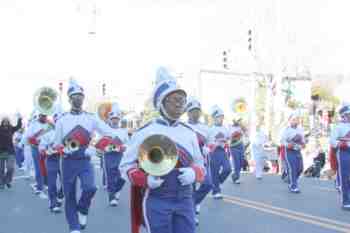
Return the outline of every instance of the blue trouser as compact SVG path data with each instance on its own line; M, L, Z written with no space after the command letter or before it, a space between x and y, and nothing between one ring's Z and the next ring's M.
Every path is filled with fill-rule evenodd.
M290 183L289 184L289 188L292 189L298 188L298 179L301 174L302 174L303 168L303 162L301 152L297 150L286 149L286 156L285 158L287 166L287 171Z
M23 149L19 147L15 146L14 149L15 149L15 153L16 163L19 168L21 168L23 165L24 160L24 156Z
M104 164L104 159L102 156L100 159L100 167L102 170L102 185L105 186L106 184L106 178Z
M195 190L193 196L195 205L197 205L201 203L209 192L212 190L212 185L213 187L211 173L209 164L207 164L206 169L206 174L204 178L204 181L202 182L197 190Z
M95 180L93 167L88 158L82 159L76 159L64 158L62 162L62 169L63 187L65 198L65 212L66 218L68 222L70 230L80 230L80 226L78 218L78 211L83 214L87 215L88 213L92 198L93 198L97 190L97 188L95 184ZM79 177L82 191L82 193L80 198L78 202L76 198L77 194L77 178Z
M120 170L119 169L119 165L122 158L122 153L110 152L109 153L105 153L104 158L104 171L106 175L105 177L106 177L107 190L109 194L110 199L114 199L114 195L122 189L125 183L125 181L121 176Z
M341 199L342 205L349 205L350 203L350 149L345 149L347 150L338 150L337 153L338 170L340 185L341 195Z
M221 192L220 185L221 184L225 181L230 174L232 170L229 160L229 158L225 151L222 147L216 147L215 151L210 154L211 158L210 161L210 166L212 178L213 188L213 194L219 193Z
M49 157L46 161L46 163L48 175L47 180L48 178L48 194L50 203L50 207L51 209L58 206L57 198L63 199L63 194L62 183L60 182L61 187L58 191L57 184L57 177L58 179L60 175L61 176L59 168L60 164L60 162L59 158L55 157L51 158ZM54 156L56 155L51 155Z
M335 185L337 189L339 187L340 189L340 176L338 170L336 174Z
M243 143L240 143L239 145L232 147L230 147L230 151L232 158L232 159L234 166L234 175L233 173L234 180L236 180L240 179L240 172L243 166L244 160L244 147Z
M33 161L35 174L35 179L37 186L36 185L37 190L43 191L44 179L40 171L40 157L39 152L37 147L31 146L32 152Z
M161 187L151 190L146 190L143 201L143 211L145 224L146 228L149 233L195 233L195 218L194 205L192 196L193 194L191 185L182 186L178 180L177 176L180 174L176 168L169 174L163 177L164 181Z

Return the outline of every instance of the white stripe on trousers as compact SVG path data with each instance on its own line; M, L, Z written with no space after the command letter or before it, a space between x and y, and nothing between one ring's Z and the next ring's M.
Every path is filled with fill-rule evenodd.
M143 207L142 205L143 211L143 215L145 223L146 229L148 233L151 233L151 231L148 219L147 217L146 204L149 194L150 190L148 189L146 189L146 190L143 201Z

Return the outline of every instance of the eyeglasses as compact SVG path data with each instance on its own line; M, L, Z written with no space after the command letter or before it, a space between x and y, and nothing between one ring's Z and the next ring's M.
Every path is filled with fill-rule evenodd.
M165 103L172 104L176 104L185 105L187 101L186 102L186 97L180 96L178 97L167 97L164 101Z

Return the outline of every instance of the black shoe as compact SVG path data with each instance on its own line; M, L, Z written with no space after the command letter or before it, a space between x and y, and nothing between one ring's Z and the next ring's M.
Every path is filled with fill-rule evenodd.
M2 183L0 186L0 190L3 190L5 187Z
M282 181L283 179L284 181L287 176L287 173L283 172L285 173L282 173L281 177Z
M9 183L6 184L6 185L8 189L12 188L12 185Z

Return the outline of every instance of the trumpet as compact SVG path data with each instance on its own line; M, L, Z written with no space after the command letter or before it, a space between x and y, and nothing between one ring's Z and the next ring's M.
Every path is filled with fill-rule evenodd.
M138 158L139 166L147 173L154 176L162 176L167 174L174 169L178 161L178 157L176 144L168 137L164 135L156 134L157 135L152 135L146 138L142 143L139 148L138 153Z
M80 144L78 140L72 139L67 139L65 143L65 146L68 152L71 153L75 152L75 151L79 150Z

